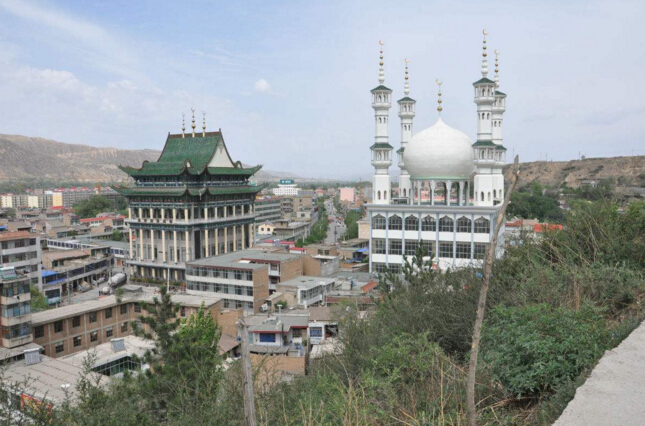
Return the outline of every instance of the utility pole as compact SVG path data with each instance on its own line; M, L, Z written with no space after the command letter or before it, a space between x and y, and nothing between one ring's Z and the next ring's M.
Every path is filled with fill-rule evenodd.
M242 357L243 379L243 386L245 426L257 426L255 410L253 385L252 368L248 344L248 333L246 324L243 316L238 319L238 332L240 333Z

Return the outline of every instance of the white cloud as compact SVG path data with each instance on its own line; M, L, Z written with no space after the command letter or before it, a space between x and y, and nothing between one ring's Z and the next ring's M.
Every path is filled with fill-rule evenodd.
M255 82L254 87L255 91L259 92L260 93L267 93L271 92L271 85L264 79L260 79Z

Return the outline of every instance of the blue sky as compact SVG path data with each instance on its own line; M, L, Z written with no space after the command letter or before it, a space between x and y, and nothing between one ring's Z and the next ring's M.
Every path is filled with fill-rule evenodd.
M201 112L205 110L208 129L221 128L233 157L247 164L264 164L267 169L288 171L308 177L370 178L369 147L373 142L373 117L369 91L378 84L378 39L385 40L386 84L394 90L395 99L402 97L404 58L410 59L410 95L418 101L414 129L420 131L437 121L435 78L443 79L444 121L475 139L476 121L472 82L480 78L482 28L488 31L489 52L499 49L501 90L508 94L504 144L524 161L543 159L564 160L576 158L580 152L588 157L645 154L645 1L539 1L489 2L327 1L166 2L158 1L70 1L0 0L0 133L28 135L97 146L161 149L167 132L180 132L182 112L190 119L190 107L197 109L197 126L201 129ZM390 139L392 146L399 147L399 121L394 107L391 111Z

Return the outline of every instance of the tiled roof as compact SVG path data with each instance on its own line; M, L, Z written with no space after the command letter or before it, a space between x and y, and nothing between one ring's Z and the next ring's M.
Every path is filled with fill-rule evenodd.
M383 85L380 85L375 88L371 90L371 92L380 91L390 91L392 90Z
M491 80L485 77L473 83L473 85L482 84L494 84L494 81Z
M371 150L378 149L393 149L393 147L388 143L374 143L370 148Z
M494 148L495 144L492 141L488 140L484 140L486 141L479 141L475 142L472 146L474 147L485 146L493 146Z
M31 233L27 231L12 231L8 232L4 232L0 233L0 240L10 240L23 238L32 236L31 235Z

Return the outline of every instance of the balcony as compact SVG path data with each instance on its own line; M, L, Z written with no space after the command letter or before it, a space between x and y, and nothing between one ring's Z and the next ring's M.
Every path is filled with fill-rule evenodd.
M146 218L138 219L140 218L126 219L125 222L129 224L167 224L190 225L217 223L222 223L241 220L250 219L254 220L256 216L255 212L250 214L238 215L230 215L226 217L210 218L200 218L178 219L174 220L171 218L160 219L162 218Z

